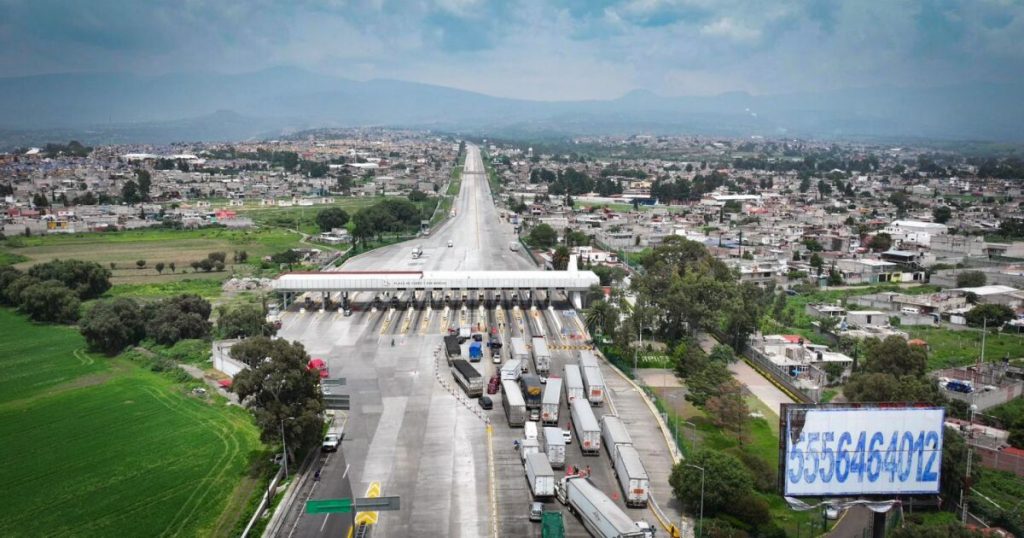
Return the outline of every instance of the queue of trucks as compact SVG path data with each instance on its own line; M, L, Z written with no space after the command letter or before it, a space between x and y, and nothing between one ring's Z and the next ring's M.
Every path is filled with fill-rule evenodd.
M646 507L649 497L650 481L639 455L625 426L621 419L614 415L606 415L601 418L602 440L612 462L616 478L623 493L625 504L632 507Z
M532 498L539 501L555 497L577 515L589 533L597 537L634 538L653 538L655 529L643 521L634 521L613 501L590 482L588 477L570 475L558 481L553 470L566 468L568 431L557 427L561 397L564 389L571 417L571 423L583 455L598 455L603 444L611 460L615 477L628 507L645 508L649 500L650 480L622 419L609 413L597 419L592 408L603 404L607 391L597 358L591 351L581 351L579 364L566 364L563 377L549 377L544 384L538 374L550 372L551 356L543 337L532 339L533 357L523 338L512 338L511 343L511 358L502 365L493 382L500 383L503 407L510 427L524 427L523 438L517 445ZM483 394L483 377L469 362L478 361L483 352L479 341L471 342L468 360L461 358L460 334L444 337L444 348L454 379L471 398ZM529 373L528 366L532 361L536 373ZM552 522L550 530L565 528Z

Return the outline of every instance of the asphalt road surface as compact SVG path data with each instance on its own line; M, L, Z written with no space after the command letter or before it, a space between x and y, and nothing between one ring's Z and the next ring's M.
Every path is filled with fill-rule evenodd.
M369 294L362 294L350 318L334 311L285 312L280 337L301 341L312 356L327 360L332 377L345 377L352 404L342 444L348 475L338 466L325 466L320 487L314 499L345 494L332 484L350 481L352 494L362 497L373 482L380 482L381 496L401 496L401 511L381 512L371 531L374 536L539 536L539 525L528 521L530 497L522 465L511 441L522 437L522 428L508 428L498 394L492 411L482 411L453 384L445 359L434 356L448 327L469 323L488 328L499 327L508 350L508 337L544 332L553 351L552 375L560 374L566 362L577 361L571 346L575 314L556 309L482 308L427 309L421 303L415 308L368 308ZM379 249L349 260L341 270L537 270L524 253L510 250L509 243L516 240L512 225L502 220L492 200L478 148L469 145L460 193L453 206L457 214L428 237ZM575 439L566 452L569 463L591 467L593 481L613 498L621 499L607 454L583 458ZM343 516L300 515L290 536L346 536L348 523ZM564 512L568 536L588 536L580 523L555 501L546 506ZM474 364L487 380L497 366L485 360ZM493 423L490 460L485 415ZM651 519L645 510L628 510L635 519ZM560 425L564 427L569 413L563 400ZM414 245L423 248L423 256L414 260L411 255ZM562 309L565 298L552 298ZM612 406L595 409L598 416Z

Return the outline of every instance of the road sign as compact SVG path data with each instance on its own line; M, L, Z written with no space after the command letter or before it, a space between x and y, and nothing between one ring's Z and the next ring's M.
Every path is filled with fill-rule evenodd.
M328 378L326 379L322 379L321 382L322 385L331 386L346 386L346 378Z
M357 510L362 511L395 511L400 510L400 496L390 496L388 497L362 498L356 499L355 504Z
M352 511L353 499L334 499L312 500L306 501L306 513L310 514L333 513L347 513Z
M326 409L343 410L350 410L350 395L324 395L323 399Z

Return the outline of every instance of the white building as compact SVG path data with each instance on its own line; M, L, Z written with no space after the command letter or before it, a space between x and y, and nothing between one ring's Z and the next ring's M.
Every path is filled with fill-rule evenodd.
M910 243L922 246L929 246L933 236L944 235L949 231L946 225L921 221L903 220L895 220L883 229L883 232L888 234L899 244Z

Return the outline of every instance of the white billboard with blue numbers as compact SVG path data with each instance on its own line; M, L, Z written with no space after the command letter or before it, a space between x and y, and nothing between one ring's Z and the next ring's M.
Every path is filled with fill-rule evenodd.
M891 407L809 406L797 404L783 406L781 421L783 436L780 470L784 496L812 496L823 497L865 495L935 494L939 491L945 409L933 407Z

